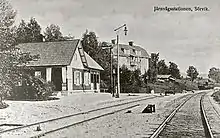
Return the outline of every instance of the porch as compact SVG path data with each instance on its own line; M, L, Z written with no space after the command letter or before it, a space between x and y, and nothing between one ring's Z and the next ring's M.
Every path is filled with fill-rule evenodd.
M70 94L74 92L100 92L100 75L99 71L88 69L77 69L70 67L67 66L63 67L59 66L55 66L53 67L35 67L35 70L34 75L37 77L43 78L45 81L53 83L55 87L55 91L66 92L70 93Z

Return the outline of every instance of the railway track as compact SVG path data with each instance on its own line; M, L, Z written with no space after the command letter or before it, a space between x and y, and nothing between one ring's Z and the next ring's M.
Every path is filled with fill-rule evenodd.
M183 102L176 107L171 113L154 132L150 137L151 138L164 137L181 137L179 136L188 137L208 137L212 138L213 136L210 126L207 119L206 114L204 109L203 100L204 97L207 92L200 92L202 93L197 93L188 98ZM200 102L195 102L195 101L199 101Z
M213 104L210 99L210 97L208 98L209 100L210 105L211 104L214 111L217 117L220 119L220 114L217 110L215 106Z
M158 97L159 96L153 96L151 97L147 96L143 96L145 97L134 98L134 100L132 100L112 105L101 107L94 109L80 112L69 115L51 119L26 125L19 127L14 128L1 131L0 132L1 136L5 137L4 136L4 135L8 136L13 135L13 136L17 135L21 135L18 133L22 131L27 133L24 135L35 138L44 136L50 133L51 133L77 125L102 117L106 116L125 110L139 106L139 104L133 104L135 103L146 100L151 99ZM37 127L41 128L41 131L36 131ZM59 122L59 126L58 123L56 123Z
M207 137L212 138L213 138L213 136L210 125L208 121L206 113L204 107L204 101L203 103L204 97L206 94L202 95L202 96L200 100L200 107L203 123L206 134Z
M97 104L99 107L99 105L110 104L121 102L126 101L140 99L140 97L143 98L148 97L150 96L138 96L132 95L131 98L127 98L115 100L108 101L104 101Z
M207 96L202 98L203 107L204 113L206 117L207 121L207 124L209 124L209 128L210 134L213 134L209 137L220 137L220 114L213 102L210 98L211 98L210 95L207 94Z

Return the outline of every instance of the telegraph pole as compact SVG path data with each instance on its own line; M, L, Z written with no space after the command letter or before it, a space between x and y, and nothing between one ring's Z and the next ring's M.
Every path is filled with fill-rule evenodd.
M112 69L113 71L112 67L113 65L113 61L112 57L113 59L112 54L112 50L113 46L111 46L110 51L110 89L112 93L112 97L114 97L114 93L113 82L113 76Z
M115 29L114 31L117 32L117 92L115 96L117 98L119 98L120 92L120 74L119 59L119 36L118 31L119 33L120 29L124 28L125 35L127 35L127 30L128 32L126 25L126 24L123 25Z

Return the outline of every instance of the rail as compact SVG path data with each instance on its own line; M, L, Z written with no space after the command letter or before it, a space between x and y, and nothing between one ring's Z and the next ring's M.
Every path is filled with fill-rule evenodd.
M204 97L206 94L202 95L202 96L200 100L200 107L201 113L203 124L205 131L206 136L210 138L213 138L213 136L209 123L205 112L204 107L203 101Z
M126 105L134 103L141 101L142 101L155 98L161 96L154 96L148 97L144 96L144 98L142 97L137 98L137 99L126 102L121 103L108 106L103 107L90 110L86 111L84 111L68 115L55 118L51 119L38 122L22 126L18 127L5 130L1 131L0 130L0 134L6 133L8 132L12 132L16 130L20 130L26 128L27 128L38 125L47 123L60 120L65 119L76 116L80 115L87 114L98 111L110 108ZM98 118L97 116L96 118Z
M156 130L150 137L151 138L157 138L159 135L164 129L168 122L170 122L170 121L175 115L180 108L188 101L193 97L198 94L199 93L195 94L188 98L177 106L171 113L170 115L169 113L169 115L160 125Z

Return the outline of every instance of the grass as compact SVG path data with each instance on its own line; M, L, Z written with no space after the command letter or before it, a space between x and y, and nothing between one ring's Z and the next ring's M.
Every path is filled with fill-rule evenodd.
M215 92L211 95L215 101L219 102L220 104L220 91L216 91L218 92Z
M196 90L200 89L198 87L198 84L189 80L183 79L178 79L176 80L179 84L180 89L188 91Z
M198 85L195 83L189 80L179 79L175 80L177 81L171 83L165 82L166 83L159 82L153 83L155 84L149 83L148 85L150 88L155 90L155 93L163 93L168 90L173 90L177 93L180 93L184 91L182 90L190 91L194 90L198 90Z

